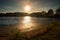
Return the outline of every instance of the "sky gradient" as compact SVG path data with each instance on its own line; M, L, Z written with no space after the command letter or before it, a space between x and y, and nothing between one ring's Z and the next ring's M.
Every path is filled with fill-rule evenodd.
M0 12L24 12L24 6L26 5L30 5L32 8L30 12L35 12L45 10L43 11L48 11L50 9L56 10L59 6L60 8L60 0L0 0Z

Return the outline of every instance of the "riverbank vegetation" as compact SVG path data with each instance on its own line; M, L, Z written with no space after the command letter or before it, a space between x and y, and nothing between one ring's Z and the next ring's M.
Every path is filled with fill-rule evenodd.
M60 8L56 9L55 13L53 10L54 9L49 9L48 12L43 11L41 12L34 12L29 14L24 12L17 12L5 13L0 13L0 17L17 17L26 16L39 17L51 17L60 18Z

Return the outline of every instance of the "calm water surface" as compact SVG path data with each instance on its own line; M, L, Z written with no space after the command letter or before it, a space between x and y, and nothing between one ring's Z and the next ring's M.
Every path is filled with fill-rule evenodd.
M7 29L12 29L16 28L20 30L21 32L25 32L38 29L38 28L45 27L44 25L47 25L57 21L59 21L54 18L40 18L25 16L27 17L0 17L0 31L8 30L7 31L9 30Z

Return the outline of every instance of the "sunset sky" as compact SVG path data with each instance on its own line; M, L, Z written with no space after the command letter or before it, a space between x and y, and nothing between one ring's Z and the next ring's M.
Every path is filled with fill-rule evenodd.
M24 9L25 6L28 5L31 7L30 13L31 12L35 12L44 10L45 11L49 10L50 8L54 10L56 10L59 6L60 8L60 0L0 0L0 12L25 12Z

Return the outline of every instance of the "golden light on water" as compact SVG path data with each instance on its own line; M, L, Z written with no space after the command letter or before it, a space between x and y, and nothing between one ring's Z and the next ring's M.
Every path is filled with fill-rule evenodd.
M27 17L24 17L24 23L29 23L31 20L29 16L25 16Z
M27 29L31 27L30 21L31 23L31 18L29 16L25 16L27 17L24 17L24 22L23 20L24 26L21 28L26 29Z
M22 22L23 24L22 24L22 27L20 27L20 29L22 32L26 32L32 30L32 23L31 23L31 17L28 16L24 17L23 22ZM21 26L21 25L20 25Z
M29 16L27 16L23 18L22 22L23 23L18 25L18 29L19 29L23 32L31 31L32 30L36 29L36 25L35 27L36 24L33 22L31 21L33 21L31 17Z

